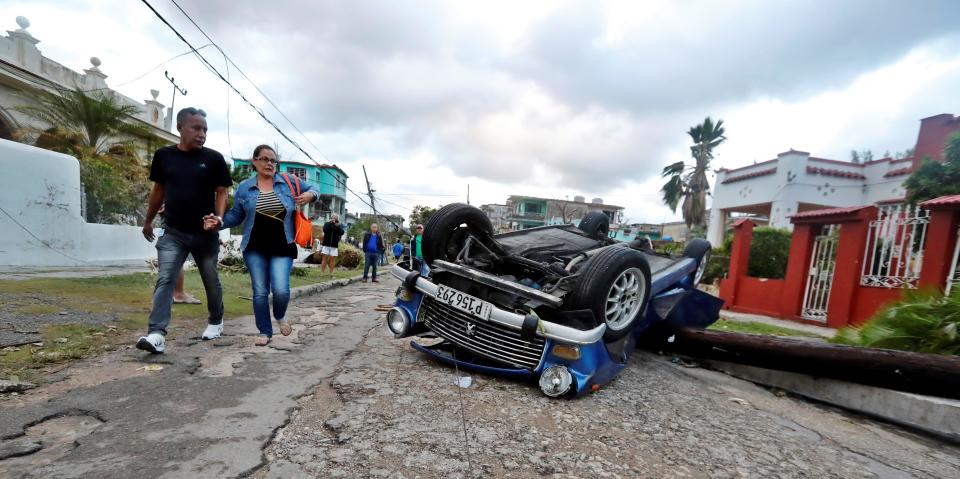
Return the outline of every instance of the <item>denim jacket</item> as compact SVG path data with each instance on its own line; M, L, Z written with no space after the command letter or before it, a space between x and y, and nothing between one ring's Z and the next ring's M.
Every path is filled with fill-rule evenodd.
M243 223L243 237L240 248L243 252L248 245L256 214L256 206L260 192L257 186L257 176L255 175L240 183L236 189L233 205L229 211L224 215L222 229L233 227ZM274 191L285 208L284 229L287 242L290 243L294 241L295 230L293 216L296 206L292 192L279 172L274 177ZM299 180L301 193L312 192L314 196L314 202L319 199L319 191L307 181ZM292 186L296 187L295 177L288 174Z

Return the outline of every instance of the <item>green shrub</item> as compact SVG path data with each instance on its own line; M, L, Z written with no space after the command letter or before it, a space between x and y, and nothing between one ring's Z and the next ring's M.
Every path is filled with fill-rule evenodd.
M751 277L778 279L784 278L786 271L791 238L790 230L767 227L758 227L753 230L753 236L750 249L747 275Z
M667 254L676 255L682 254L686 243L680 242L663 242L655 247L655 250L658 252Z
M960 290L947 296L936 290L918 291L907 291L903 299L889 304L876 313L868 322L858 328L842 328L831 341L840 344L911 351L925 353L960 355Z
M729 256L726 255L723 250L719 248L714 248L709 259L702 279L702 283L707 284L712 284L718 279L726 278L729 268Z

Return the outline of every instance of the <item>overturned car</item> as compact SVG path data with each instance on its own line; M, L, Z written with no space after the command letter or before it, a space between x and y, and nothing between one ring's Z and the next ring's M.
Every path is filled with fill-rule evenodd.
M653 253L648 241L621 242L608 238L609 219L601 212L588 213L577 225L547 226L495 235L489 220L480 209L460 203L444 206L428 220L422 241L423 261L396 265L391 272L404 283L398 288L395 306L387 313L387 326L395 337L439 338L428 346L412 340L411 346L439 360L467 369L535 381L549 397L575 396L594 391L614 378L624 367L639 338L659 325L706 327L717 319L721 301L695 288L704 273L711 247L708 241L697 239L690 241L681 257Z

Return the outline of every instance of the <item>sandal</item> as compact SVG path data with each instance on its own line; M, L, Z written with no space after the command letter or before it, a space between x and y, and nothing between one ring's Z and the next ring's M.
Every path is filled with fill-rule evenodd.
M202 304L202 301L186 293L183 299L178 299L175 297L173 301L174 304Z
M269 343L271 339L269 336L261 335L256 338L256 339L254 343L255 346L265 346Z
M278 321L278 322L280 326L280 333L284 336L289 336L292 332L292 328L288 322L286 321Z

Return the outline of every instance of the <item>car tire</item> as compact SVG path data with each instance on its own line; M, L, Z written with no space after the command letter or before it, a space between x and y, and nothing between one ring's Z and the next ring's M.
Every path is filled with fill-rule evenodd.
M603 341L612 342L627 336L646 311L650 296L651 276L649 265L643 253L629 248L612 246L603 249L589 260L579 271L581 277L571 297L571 304L574 310L585 309L591 310L598 321L603 321L607 326ZM614 298L616 294L615 287L628 290L619 292L619 298ZM611 302L619 303L614 305L618 311L610 311Z
M453 203L440 208L427 222L424 228L422 251L424 260L430 265L437 259L453 261L466 239L466 233L471 232L482 240L492 239L493 227L488 217L479 209L470 205L459 203Z
M593 211L586 214L579 222L578 228L588 237L599 240L606 238L609 232L609 225L610 221L608 216L602 212Z
M694 259L697 263L697 268L689 277L690 286L696 287L701 281L710 257L712 246L709 241L699 238L695 238L687 243L684 249L683 257Z

